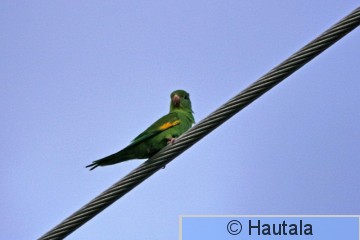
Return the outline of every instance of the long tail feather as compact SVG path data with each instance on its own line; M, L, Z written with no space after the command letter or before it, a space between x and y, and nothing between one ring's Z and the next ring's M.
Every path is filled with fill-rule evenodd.
M112 165L113 164L118 163L129 160L134 158L131 153L127 152L129 151L123 151L126 149L123 149L123 150L98 160L94 161L90 164L85 167L87 168L91 168L88 170L92 170L100 166Z

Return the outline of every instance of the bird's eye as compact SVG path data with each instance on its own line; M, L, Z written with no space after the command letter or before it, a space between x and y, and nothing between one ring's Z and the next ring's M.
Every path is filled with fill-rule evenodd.
M190 98L188 97L190 96L186 95L185 94L184 99L188 100Z

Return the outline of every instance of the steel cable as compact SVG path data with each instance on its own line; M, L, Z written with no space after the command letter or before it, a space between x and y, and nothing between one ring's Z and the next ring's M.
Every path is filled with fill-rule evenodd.
M147 161L142 164L98 196L44 235L38 239L44 240L47 239L63 239L82 225L135 187L171 161L191 146L252 102L266 92L279 83L333 44L355 28L360 24L360 7L359 7L322 34L269 72L208 116L178 138L174 144L167 146Z

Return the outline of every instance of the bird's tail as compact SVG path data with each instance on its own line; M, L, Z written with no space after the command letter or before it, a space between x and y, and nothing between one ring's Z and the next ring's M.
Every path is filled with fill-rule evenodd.
M91 168L88 170L92 170L99 166L103 166L110 165L118 163L129 160L134 158L132 153L127 152L129 151L124 151L125 149L122 150L109 156L108 156L95 161L92 163L86 166L86 168Z

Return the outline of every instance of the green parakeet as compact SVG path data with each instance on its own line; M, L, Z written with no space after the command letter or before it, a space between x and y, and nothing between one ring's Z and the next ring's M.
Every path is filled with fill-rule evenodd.
M154 123L139 135L126 147L118 152L111 155L95 161L91 164L87 166L92 170L99 166L111 165L132 159L144 159L149 158L152 156L168 144L173 143L177 137L178 137L186 131L195 123L190 99L189 97L189 93L183 90L177 90L171 93L170 112L166 115L162 117Z

